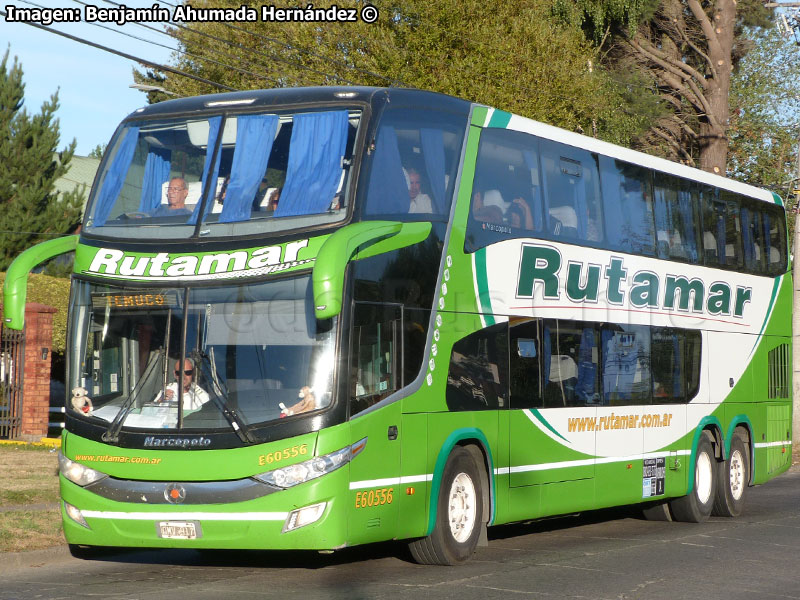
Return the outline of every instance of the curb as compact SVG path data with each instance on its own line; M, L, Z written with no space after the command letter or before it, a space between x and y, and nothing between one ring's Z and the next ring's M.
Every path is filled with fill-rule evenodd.
M71 557L68 546L66 545L57 546L40 550L0 553L0 574L5 574L24 569L41 567L50 563L59 562Z

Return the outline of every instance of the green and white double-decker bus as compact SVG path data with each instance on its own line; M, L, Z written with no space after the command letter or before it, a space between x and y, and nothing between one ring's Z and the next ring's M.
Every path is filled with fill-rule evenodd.
M319 88L246 92L175 100L142 108L125 119L110 143L90 197L80 236L38 246L20 257L6 280L6 326L20 327L25 273L31 264L74 247L76 253L70 304L67 414L59 465L65 537L73 547L98 546L333 550L380 540L407 539L417 561L450 565L466 561L486 538L486 526L619 505L640 504L650 518L695 521L741 513L747 489L786 471L791 461L790 292L784 207L772 193L463 100L409 89Z

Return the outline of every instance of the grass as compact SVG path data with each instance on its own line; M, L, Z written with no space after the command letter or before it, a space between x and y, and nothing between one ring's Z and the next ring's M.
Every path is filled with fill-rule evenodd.
M64 540L61 525L60 510L56 508L41 510L26 510L26 505L54 504L58 501L57 453L49 446L14 444L1 444L0 449L0 481L4 481L0 493L0 541L0 552L13 552L46 548L63 544Z

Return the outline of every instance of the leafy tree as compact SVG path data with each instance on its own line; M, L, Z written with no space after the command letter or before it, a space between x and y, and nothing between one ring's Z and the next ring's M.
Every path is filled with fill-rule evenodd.
M82 198L77 191L56 197L53 187L54 181L64 174L74 153L75 140L61 153L55 153L59 140L59 122L54 116L58 106L57 93L42 105L41 113L30 116L23 107L24 85L22 81L23 72L15 57L10 69L8 64L9 50L0 61L0 166L0 235L0 270L5 270L19 253L36 243L66 232L80 221Z
M482 0L391 0L376 3L381 15L375 24L357 23L259 22L240 24L201 22L174 26L172 30L184 54L176 54L172 67L240 90L305 85L399 85L448 93L567 128L593 133L607 140L625 144L649 125L650 113L630 110L626 86L610 79L604 70L593 68L599 57L579 29L556 19L551 0L524 0L491 5L491 11ZM220 91L212 86L166 72L139 72L134 75L137 82L155 85L182 96ZM242 6L241 0L200 0L190 3L196 9ZM344 0L336 5L360 9L364 4L356 0ZM166 99L162 92L149 93L150 101ZM298 6L290 1L284 6Z
M729 165L729 173L736 179L772 189L788 200L795 185L788 185L797 175L797 145L800 138L800 66L797 49L792 40L785 39L774 29L753 32L753 48L743 60L733 78L730 99L731 111Z
M580 21L581 26L603 48L605 64L617 72L638 72L650 81L649 87L668 109L639 141L640 148L722 175L726 173L730 111L729 97L732 74L751 46L745 35L746 27L767 27L772 13L761 0L615 0L574 0L571 9L568 0L558 0L557 4L565 17Z
M91 150L87 157L91 158L102 159L104 153L107 147L107 144L98 144Z

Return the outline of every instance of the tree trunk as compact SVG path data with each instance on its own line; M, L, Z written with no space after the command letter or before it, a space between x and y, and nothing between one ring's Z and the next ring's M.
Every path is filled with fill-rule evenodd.
M709 106L708 114L701 117L700 132L700 154L699 165L701 169L724 176L726 171L728 145L727 130L729 123L729 95L732 67L732 55L736 17L736 0L716 0L710 18L700 23L708 41L708 60L711 76L706 78L707 86L705 95ZM694 5L696 1L690 0L690 7L696 16L700 16Z

